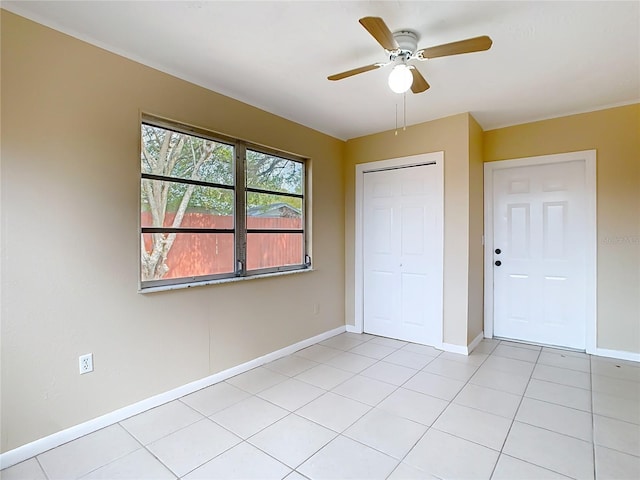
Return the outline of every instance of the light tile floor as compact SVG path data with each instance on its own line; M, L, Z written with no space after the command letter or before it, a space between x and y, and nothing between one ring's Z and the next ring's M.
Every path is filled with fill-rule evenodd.
M369 335L346 333L61 446L1 472L1 479L283 479L508 479L640 479L640 365L573 352L497 340L484 340L469 357L440 351L433 348Z

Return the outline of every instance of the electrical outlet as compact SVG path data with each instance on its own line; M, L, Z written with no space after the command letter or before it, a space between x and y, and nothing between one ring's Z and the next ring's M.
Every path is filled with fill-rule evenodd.
M83 355L79 356L79 373L82 374L89 373L93 371L93 357L91 353Z

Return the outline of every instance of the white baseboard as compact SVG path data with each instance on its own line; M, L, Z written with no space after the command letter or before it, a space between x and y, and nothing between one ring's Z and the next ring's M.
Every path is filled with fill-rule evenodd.
M640 353L631 352L598 348L596 348L593 354L597 356L607 357L612 358L631 361L640 362Z
M442 349L447 352L456 353L464 355L469 355L477 346L481 342L484 337L484 333L482 332L477 336L476 336L472 342L467 346L462 346L454 344L442 343Z
M34 441L4 453L0 455L0 469L4 469L66 443L121 421L150 409L164 404L252 369L283 357L344 332L346 326L341 326L334 329L304 340L223 371L138 402Z
M480 332L468 346L468 353L472 353L474 349L478 346L483 339L484 337L484 332Z
M352 333L359 333L357 334L363 333L362 330L352 325L347 324L345 327L346 327L346 331Z
M448 352L455 353L463 355L468 355L468 351L467 347L443 342L440 348L445 351ZM434 347L437 348L439 347Z
M596 356L631 361L640 363L640 353L609 349L599 348L597 347L591 351L592 350L587 349L586 353ZM534 343L511 339L504 339L508 341L518 343L526 343L539 346L560 349L565 349L562 347L551 345ZM579 350L568 348L566 348L567 350L574 351L583 352L583 350ZM503 340L499 336L496 340Z

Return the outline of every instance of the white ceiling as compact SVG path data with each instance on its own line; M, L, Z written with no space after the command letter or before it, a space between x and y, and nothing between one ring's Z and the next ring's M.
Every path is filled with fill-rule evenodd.
M357 21L364 16L381 16L392 31L409 28L420 34L419 48L487 34L495 42L489 51L435 59L417 64L432 88L419 95L407 94L407 123L411 125L469 110L485 130L640 101L640 2L471 1L467 2L397 1L374 2L364 1L233 1L1 1L4 8L124 56L341 139L347 139L395 128L396 103L402 118L402 95L393 94L386 85L390 66L332 83L325 78L331 74L385 60L384 51Z

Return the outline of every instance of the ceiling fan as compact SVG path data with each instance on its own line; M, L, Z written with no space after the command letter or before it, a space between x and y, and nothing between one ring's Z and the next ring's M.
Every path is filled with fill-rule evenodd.
M389 86L396 93L405 93L410 87L414 94L426 91L430 86L414 65L408 65L409 61L414 59L422 61L434 58L487 50L492 46L492 40L487 36L481 36L427 48L417 49L418 34L409 30L402 30L392 33L381 17L362 17L359 22L385 50L389 58L387 62L376 63L329 76L328 79L334 81L377 69L393 63L394 67L389 77Z

